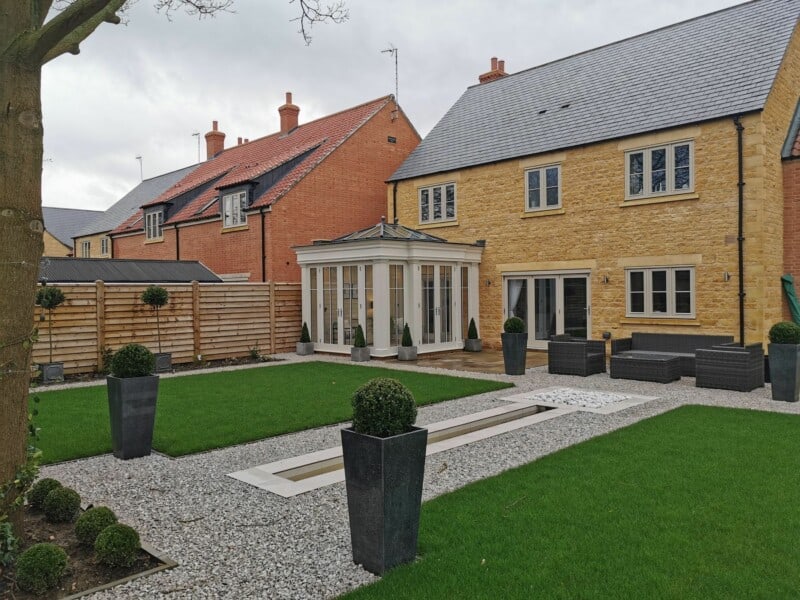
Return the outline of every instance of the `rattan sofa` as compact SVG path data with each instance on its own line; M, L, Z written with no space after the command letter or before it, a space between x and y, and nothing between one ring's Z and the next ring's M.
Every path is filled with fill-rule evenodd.
M587 376L593 374L606 372L605 342L585 339L573 339L566 336L554 336L548 344L548 372L552 374Z
M695 376L696 369L695 364L696 359L695 354L698 349L731 343L734 341L732 336L720 335L681 334L642 333L634 332L631 337L612 340L611 351L612 355L622 354L632 356L639 354L651 355L656 354L674 355L680 358L680 376Z
M760 387L764 387L765 382L764 369L764 351L761 342L743 347L731 344L720 345L709 348L698 349L696 353L696 387L723 389L747 392Z

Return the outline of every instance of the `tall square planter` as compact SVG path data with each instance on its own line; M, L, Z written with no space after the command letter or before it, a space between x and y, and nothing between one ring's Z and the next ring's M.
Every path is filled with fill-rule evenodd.
M422 488L428 430L414 427L410 432L386 438L380 438L358 433L349 428L341 431L353 558L354 562L363 566L366 570L379 575L398 565L413 561L416 556Z
M53 362L49 363L44 363L38 364L41 371L42 384L46 384L55 383L64 381L64 377L63 362Z
M356 347L354 345L351 349L351 362L365 362L370 360L370 347Z
M768 347L769 369L773 400L793 402L797 402L800 397L800 345L792 344L782 344L770 343Z
M157 373L168 372L172 370L171 353L154 353L155 361L155 372Z
M112 444L114 456L125 460L149 455L151 451L154 426L159 377L151 375L142 377L120 378L111 376L107 377L107 385Z
M301 356L305 356L314 354L314 342L296 342L296 354Z
M503 332L501 335L505 373L508 375L524 375L526 367L526 358L528 333L507 333Z

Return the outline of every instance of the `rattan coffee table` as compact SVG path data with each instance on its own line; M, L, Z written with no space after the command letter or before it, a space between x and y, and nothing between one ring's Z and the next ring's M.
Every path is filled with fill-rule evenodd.
M610 356L610 377L662 383L668 383L680 379L680 357L652 354L641 354L631 355L619 354Z

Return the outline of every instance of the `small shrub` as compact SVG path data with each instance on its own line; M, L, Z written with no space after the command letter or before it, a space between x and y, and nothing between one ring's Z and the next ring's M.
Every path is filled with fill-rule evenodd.
M81 544L89 546L93 546L98 535L107 527L117 523L117 517L109 507L99 506L88 509L78 519L75 525L75 530L76 536Z
M249 348L249 355L252 360L258 360L262 359L259 346L257 344Z
M769 331L769 339L771 343L780 344L800 344L800 326L792 322L785 321L774 324Z
M359 324L356 329L354 343L354 347L361 348L366 347L366 343L364 335L363 330L360 324Z
M413 347L413 342L412 337L410 331L409 325L406 323L404 326L401 344L404 347Z
M525 324L523 320L517 317L511 317L505 321L503 328L505 333L524 333L525 329Z
M27 496L29 504L32 508L39 511L43 510L45 500L51 491L62 486L60 482L51 478L43 478L36 482L32 487Z
M32 546L20 555L16 565L16 582L22 590L40 595L57 586L58 582L67 567L67 554L63 549L53 544L45 543L40 543Z
M479 339L477 329L474 319L475 318L471 318L469 323L467 337L474 340Z
M303 322L300 339L300 343L310 343L311 341L310 335L309 332L306 322Z
M5 568L9 567L14 561L19 549L19 540L14 534L12 526L9 522L0 523L0 572Z
M415 422L417 411L415 400L410 391L401 383L395 379L385 378L376 378L369 381L356 390L352 398L353 414L353 428L356 432L379 437L388 437L409 431Z
M75 517L80 508L80 496L74 489L63 487L57 487L50 492L45 499L43 507L46 520L52 523L58 523L71 522Z
M140 539L138 534L132 527L117 523L107 527L98 535L94 545L95 550L101 562L111 566L121 566L126 567L132 565L136 558L140 547Z
M111 372L113 376L121 378L140 377L149 375L153 373L155 366L155 356L146 348L138 344L128 344L116 352L113 357L111 363Z

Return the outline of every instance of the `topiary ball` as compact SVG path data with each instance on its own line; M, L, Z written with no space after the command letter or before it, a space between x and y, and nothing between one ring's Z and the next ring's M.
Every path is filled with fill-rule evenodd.
M95 542L94 547L100 561L110 566L121 566L126 567L132 565L136 558L140 547L140 541L138 533L131 527L126 525L117 523L109 526L102 530Z
M785 321L774 324L769 331L769 339L771 343L780 344L800 344L800 326L792 322Z
M50 492L45 499L43 509L46 520L51 523L58 523L71 522L75 517L80 508L81 497L74 489L62 487L57 487Z
M57 586L59 580L67 567L67 553L61 548L51 543L39 543L30 547L19 556L16 563L16 581L21 590L40 595Z
M503 328L505 333L525 333L525 324L523 320L517 317L511 317L505 321Z
M169 294L167 290L161 286L149 285L141 295L142 302L154 308L161 307L168 303Z
M128 344L116 352L111 361L111 374L116 377L123 378L141 377L151 375L155 368L155 356L146 348L138 344Z
M84 545L93 546L98 535L107 527L116 523L118 519L112 510L104 506L98 506L85 511L78 519L75 525L75 533L80 543Z
M415 421L417 413L416 403L412 394L404 385L395 379L385 378L376 378L369 381L356 390L352 398L353 414L353 428L356 432L383 438L404 433L410 431Z
M63 485L58 481L51 478L43 478L35 483L27 494L28 504L34 509L39 511L43 510L44 502L48 494L54 489L61 487Z

